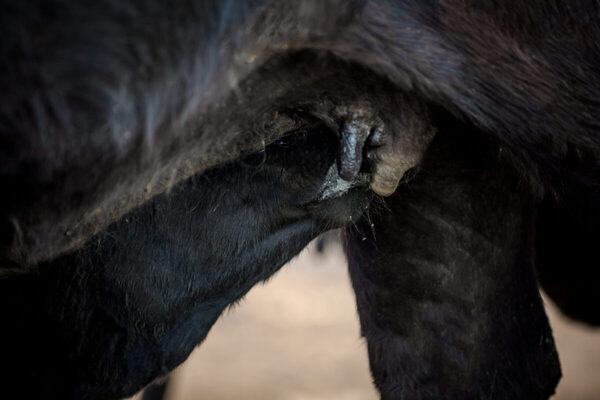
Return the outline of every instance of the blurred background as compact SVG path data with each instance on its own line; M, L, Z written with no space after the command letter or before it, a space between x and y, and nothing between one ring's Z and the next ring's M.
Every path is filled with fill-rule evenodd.
M230 400L234 399L255 400L377 400L378 396L371 383L365 346L359 334L359 324L346 266L346 260L339 242L330 236L322 252L314 242L269 281L254 288L239 304L225 312L210 332L207 338L171 376L165 392L167 400ZM569 320L560 314L548 298L544 298L560 356L563 372L563 377L553 400L600 400L600 331Z

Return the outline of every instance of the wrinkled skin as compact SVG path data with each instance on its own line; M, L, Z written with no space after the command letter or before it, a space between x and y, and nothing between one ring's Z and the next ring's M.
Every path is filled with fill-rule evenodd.
M3 313L14 329L5 329L3 341L12 361L4 363L6 383L22 384L34 392L65 390L63 398L87 392L90 398L117 397L131 392L179 363L225 305L262 277L260 268L241 279L228 268L207 281L211 269L230 256L236 271L238 251L270 231L296 234L296 199L312 199L311 221L301 241L278 234L263 243L258 263L271 272L322 229L347 224L337 218L349 210L355 219L363 210L344 202L360 187L388 197L381 207L372 207L346 232L351 275L376 387L385 399L474 398L545 399L552 393L561 372L536 287L538 282L567 314L590 324L600 324L600 270L596 244L600 231L600 47L600 6L597 1L511 0L485 2L381 0L213 1L156 2L139 0L80 2L26 0L4 5L1 17L0 183L5 189L0 209L0 267ZM287 133L316 123L337 136L329 160L337 171L306 161L323 151L318 140L290 159L300 166L282 181L267 168L249 196L264 205L242 222L236 216L248 209L225 186L242 187L230 169L198 193L188 179L261 150ZM199 259L207 272L191 277L185 273L171 282L167 272L180 258L191 259L204 247ZM204 321L180 332L186 345L163 352L168 331L186 317ZM193 313L208 304L198 293L228 295L219 304ZM196 195L204 200L197 214L185 214ZM217 209L219 221L208 212L221 203L231 207ZM65 308L71 296L82 300ZM147 261L168 260L150 268ZM85 341L86 329L98 335Z

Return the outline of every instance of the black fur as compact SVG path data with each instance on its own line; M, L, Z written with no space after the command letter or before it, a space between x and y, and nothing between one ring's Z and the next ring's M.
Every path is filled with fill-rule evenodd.
M158 364L141 368L130 384L119 380L112 368L97 362L107 350L121 345L98 331L97 346L80 348L82 360L64 360L63 342L87 316L104 321L113 317L91 312L102 301L117 314L131 312L144 303L138 298L121 310L122 302L144 286L128 288L120 302L110 292L93 299L93 293L111 287L99 279L112 270L93 258L127 254L128 271L134 275L154 251L148 236L175 250L162 252L155 259L174 260L192 250L184 245L207 246L214 242L223 255L246 241L233 240L248 234L245 224L225 225L245 208L224 194L227 184L235 185L235 175L218 171L212 199L204 198L205 206L231 201L230 207L221 211L219 229L200 240L182 214L193 199L193 178L206 170L258 151L287 132L306 127L307 114L324 119L333 105L368 104L400 136L410 103L429 105L439 135L423 160L381 212L372 214L357 226L366 239L349 232L351 271L376 383L386 398L488 398L545 398L552 392L559 373L548 328L535 289L534 276L566 313L589 323L599 324L600 268L595 244L600 230L600 6L596 0L469 1L429 0L177 1L25 1L3 2L0 22L0 185L6 189L0 205L0 268L4 314L18 322L13 340L29 339L31 347L22 356L42 354L61 361L65 372L44 371L37 383L76 379L98 388L96 394L125 394L177 363L150 358ZM252 197L266 202L259 216L273 222L268 211L285 206L264 194L294 192L293 179L276 180L272 177L254 185ZM319 226L284 252L274 246L256 258L273 270L326 226ZM80 296L82 314L56 316L70 289ZM166 233L183 219L184 229L177 243ZM296 168L294 175L322 173L310 163ZM29 369L12 353L26 380L38 372ZM58 299L51 314L46 314L45 294ZM129 228L128 213L146 217ZM184 206L154 209L154 205L174 201ZM300 163L312 157L303 152L291 159ZM102 253L91 251L99 237L103 247ZM138 259L133 252L141 246L148 254ZM340 211L334 208L325 211L329 219ZM262 278L257 271L244 285ZM162 262L152 272L163 277ZM435 303L420 313L421 302ZM120 281L128 274L113 270ZM319 182L315 174L304 182ZM491 332L503 332L499 342ZM18 326L31 328L24 336Z
M534 272L535 258L534 244L536 211L533 194L520 191L518 178L502 166L503 161L497 147L465 126L447 121L427 152L421 166L422 172L404 185L386 201L387 209L361 221L356 227L347 229L347 248L351 278L356 294L363 335L367 340L371 368L376 386L384 399L546 399L552 394L560 376L560 367L551 332L538 290Z
M255 155L192 178L173 187L170 193L159 196L114 223L76 252L41 264L31 273L0 281L1 304L5 327L2 333L2 343L11 344L3 349L3 379L26 398L115 398L131 395L153 379L164 375L185 360L194 347L202 341L224 308L241 298L255 283L268 278L319 234L329 229L347 225L357 220L372 198L365 182L324 201L320 196L324 187L333 188L326 175L335 162L337 138L321 126L287 136Z

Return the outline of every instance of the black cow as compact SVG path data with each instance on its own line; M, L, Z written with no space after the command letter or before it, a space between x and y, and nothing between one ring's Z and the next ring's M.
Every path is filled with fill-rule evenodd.
M351 276L375 382L383 398L548 398L561 375L558 360L537 288L538 281L567 314L597 325L600 276L594 243L600 232L600 5L594 0L553 1L356 0L252 1L22 1L3 5L0 17L2 76L0 95L0 182L3 188L0 242L3 309L12 329L4 329L6 384L25 382L32 393L97 398L127 395L183 360L224 306L279 266L320 230L353 222L367 208L366 178L373 192L388 197L346 231ZM254 257L259 270L243 275L217 265L237 265L236 253L248 243L265 249ZM295 225L298 205L314 226L296 240L257 234ZM255 177L236 160L257 163L255 153L273 143L277 150ZM243 187L248 182L246 195L264 205L252 214L227 187ZM292 140L290 153L276 142L281 136L302 130L312 139ZM173 265L183 270L202 264L194 276L168 274ZM174 326L180 327L168 346L160 341ZM291 175L278 176L272 166L290 167ZM198 222L218 218L209 232ZM201 297L177 297L183 287ZM333 155L330 143L342 144Z

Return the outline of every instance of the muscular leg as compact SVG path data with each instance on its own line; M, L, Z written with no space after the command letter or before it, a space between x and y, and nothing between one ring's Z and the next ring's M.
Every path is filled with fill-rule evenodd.
M552 394L560 376L560 367L548 321L542 305L533 271L534 201L501 165L501 150L456 126L436 136L425 156L419 172L414 179L401 185L397 192L385 201L385 206L346 231L350 274L355 292L363 335L366 339L373 378L384 399L546 399Z

